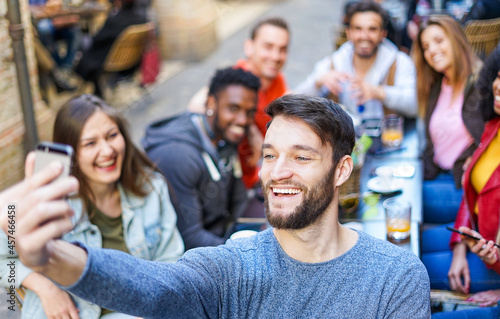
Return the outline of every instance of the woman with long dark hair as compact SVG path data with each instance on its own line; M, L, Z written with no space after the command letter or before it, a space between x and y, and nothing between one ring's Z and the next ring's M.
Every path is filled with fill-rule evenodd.
M419 113L425 124L426 146L423 153L424 171L423 204L424 222L433 223L445 223L454 221L462 196L461 179L467 163L478 145L484 126L478 106L477 98L472 94L481 63L472 50L459 23L451 17L438 15L430 17L421 27L413 49L413 55L417 72L417 90Z
M80 191L68 200L75 212L74 218L75 228L62 238L72 242L79 241L88 246L120 250L143 259L168 262L174 262L183 254L184 247L181 237L176 227L176 214L170 199L167 184L163 177L155 171L153 164L132 143L125 121L121 115L102 100L92 95L84 95L69 101L58 111L54 126L53 141L72 146L75 152L72 173L79 181ZM62 290L48 279L17 262L18 282L28 289L23 305L22 318L132 318L128 315L118 314L89 303ZM6 251L0 251L5 259L8 255ZM6 278L2 278L3 285L7 285ZM7 267L7 262L3 262L1 267ZM6 243L1 247L7 247Z
M487 59L477 81L476 90L482 115L486 123L480 146L474 153L463 179L464 196L453 227L482 239L478 242L448 231L443 226L430 229L422 234L422 259L428 270L432 289L450 289L463 293L475 293L469 300L483 303L487 305L496 304L500 299L500 261L498 249L493 245L500 242L499 233L500 221L500 66L500 45ZM441 239L450 238L449 243L450 247L446 247L448 242Z

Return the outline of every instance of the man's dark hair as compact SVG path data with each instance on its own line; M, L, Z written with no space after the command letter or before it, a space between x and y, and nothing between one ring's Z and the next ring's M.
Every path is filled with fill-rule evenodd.
M266 109L266 113L273 118L280 115L291 118L296 118L305 122L318 136L324 145L329 143L333 151L333 163L335 167L344 155L351 155L355 142L355 133L352 119L338 104L329 99L299 94L289 94L272 101ZM272 121L268 125L272 123Z
M124 10L130 10L134 8L135 4L135 0L121 0L121 8Z
M386 10L382 8L379 4L373 1L362 1L351 4L347 9L346 18L347 25L350 26L350 22L353 15L357 13L368 12L373 12L379 15L382 19L382 29L387 31L390 21L389 15Z
M258 93L260 86L260 79L250 72L244 70L240 68L235 68L229 67L224 69L218 69L215 74L212 78L210 83L208 95L215 96L221 91L226 89L229 85L241 85Z
M476 88L479 95L479 99L480 107L484 121L488 121L499 116L494 109L494 94L493 90L492 85L496 78L500 69L500 45L498 45L495 50L490 53L483 66L481 70L476 84Z
M290 33L287 22L283 19L279 17L274 17L270 18L267 18L259 21L252 29L250 35L250 39L254 40L260 28L265 25L271 25L276 27L281 28L287 31L287 33Z

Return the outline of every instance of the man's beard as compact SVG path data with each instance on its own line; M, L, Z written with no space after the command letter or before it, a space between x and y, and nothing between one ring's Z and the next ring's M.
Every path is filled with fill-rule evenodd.
M309 189L307 189L302 185L285 181L280 183L289 185L291 184L300 188L304 193L304 198L301 204L295 207L292 213L274 214L270 210L268 197L270 196L271 180L264 187L264 191L266 215L270 225L278 229L302 229L313 224L321 217L325 214L326 210L333 200L334 194L333 185L335 168L332 168L325 178Z
M376 55L378 51L378 47L380 44L379 42L373 49L371 52L365 54L361 54L358 52L356 52L356 55L363 59L369 59Z
M218 107L214 113L214 126L212 129L215 135L218 140L222 140L227 144L232 146L233 147L237 147L239 144L244 138L238 141L231 141L227 136L226 131L228 127L230 124L226 127L224 128L220 126L219 120ZM249 136L248 135L248 126L245 130L245 137Z

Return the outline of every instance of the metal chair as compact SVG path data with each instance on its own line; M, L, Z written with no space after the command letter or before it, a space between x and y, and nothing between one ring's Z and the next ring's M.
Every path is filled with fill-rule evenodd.
M119 72L127 70L139 65L150 34L154 29L154 25L151 23L144 23L146 24L132 25L123 30L115 41L106 57L103 67L103 81L112 85L116 84L116 78L111 81L110 80L111 75L115 75Z
M480 58L484 60L489 54L498 44L500 40L500 17L495 19L483 20L471 20L466 23L464 30L466 36L475 52Z

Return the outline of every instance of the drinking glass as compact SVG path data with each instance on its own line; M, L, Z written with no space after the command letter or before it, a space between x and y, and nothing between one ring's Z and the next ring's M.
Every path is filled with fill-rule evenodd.
M392 114L390 115L386 115L382 121L382 131L381 138L382 144L386 147L398 147L402 144L403 136L403 127L404 121L403 117L398 115Z
M389 198L383 202L383 206L385 211L386 216L387 238L391 240L397 241L401 241L406 239L410 237L411 225L411 206L408 201L397 198Z

